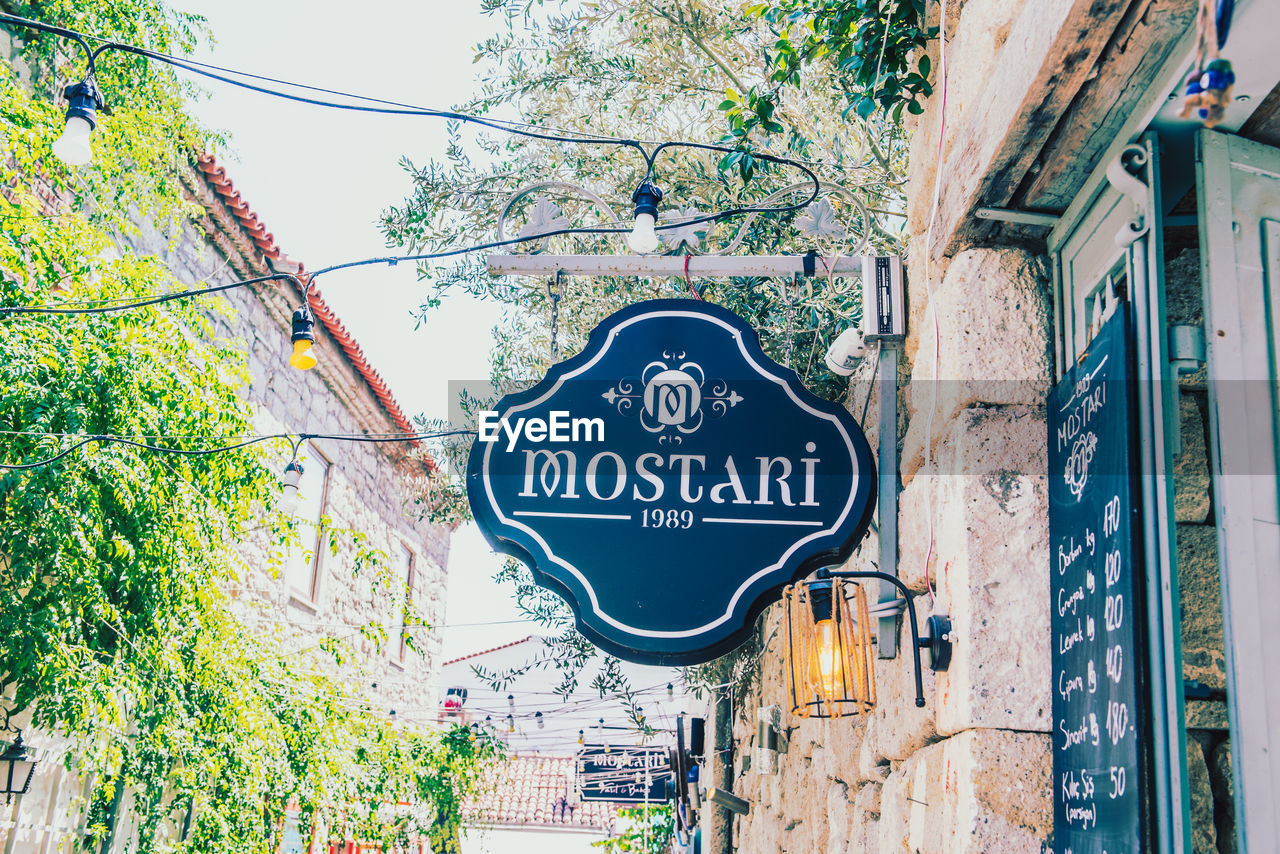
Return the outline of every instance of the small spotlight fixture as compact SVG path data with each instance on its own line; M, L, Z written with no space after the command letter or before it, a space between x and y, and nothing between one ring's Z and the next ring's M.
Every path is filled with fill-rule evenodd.
M276 506L281 512L291 516L296 514L300 504L299 487L303 471L302 464L294 457L286 467L284 471L282 492Z
M314 330L315 322L308 305L303 305L295 311L292 317L292 331L291 340L293 344L293 350L288 363L293 367L300 370L309 370L317 365L317 360L313 351L315 336Z
M88 165L92 160L91 135L97 124L97 111L105 108L105 102L91 75L84 80L67 86L63 93L68 103L64 131L52 146L52 153L66 165L74 167Z
M627 236L626 241L631 250L638 254L651 254L659 248L660 241L655 229L659 204L663 195L662 190L647 176L637 187L633 195L635 206L635 221L633 229Z

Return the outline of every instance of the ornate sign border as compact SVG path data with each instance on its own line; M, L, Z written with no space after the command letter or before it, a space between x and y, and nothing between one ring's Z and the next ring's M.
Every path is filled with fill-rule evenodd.
M592 584L580 569L556 554L540 533L528 524L505 515L498 506L488 476L490 459L499 443L477 441L470 454L467 473L468 499L474 516L491 548L525 562L537 583L563 597L574 612L578 630L600 648L625 660L654 664L682 665L706 662L745 642L760 611L779 598L781 588L819 568L844 563L865 534L875 510L877 477L872 452L860 427L845 407L817 396L806 389L795 372L776 363L765 354L754 330L741 317L719 306L682 299L644 301L623 309L604 319L593 331L583 352L551 367L543 379L529 390L505 396L495 408L505 416L536 406L555 394L565 382L587 373L611 347L619 332L638 322L666 317L692 318L714 324L731 333L745 362L764 380L779 385L801 411L836 425L854 467L854 487L834 524L796 540L777 561L744 579L728 600L728 606L720 617L696 628L672 632L630 626L602 611ZM691 650L672 651L653 648L654 640L705 637L708 643ZM552 563L573 577L585 592L589 611L584 614L583 604L569 586L543 568ZM840 546L804 555L804 544L835 536ZM620 634L646 645L640 648L617 640ZM652 591L654 595L678 595L678 591Z

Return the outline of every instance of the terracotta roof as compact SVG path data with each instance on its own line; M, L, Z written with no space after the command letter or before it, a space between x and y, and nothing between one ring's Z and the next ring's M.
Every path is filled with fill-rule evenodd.
M196 166L207 184L234 215L247 236L269 261L278 262L277 267L293 272L296 265L296 274L305 284L309 279L304 266L288 258L275 242L273 236L235 188L225 169L218 164L213 156L205 154L197 157ZM310 289L309 302L315 316L324 328L337 342L351 364L368 385L372 394L399 430L410 433L417 432L409 418L398 403L381 375L372 367L359 344L324 299L317 287L312 285ZM434 462L428 459L428 467L434 469Z
M442 667L447 666L473 658L485 655L532 641L541 639L536 635L531 635L524 638L494 647L465 655L443 662Z
M464 813L470 823L488 826L557 827L598 830L612 832L618 808L610 803L579 801L574 791L575 757L522 756L516 755L502 760L488 771L479 795L464 804Z

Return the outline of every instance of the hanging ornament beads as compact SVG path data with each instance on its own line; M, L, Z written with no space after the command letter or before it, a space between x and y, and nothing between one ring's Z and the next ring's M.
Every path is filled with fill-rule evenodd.
M1226 107L1230 102L1235 75L1230 62L1220 57L1218 52L1224 47L1231 22L1234 0L1200 0L1197 18L1197 35L1198 39L1197 66L1200 70L1191 74L1186 81L1183 105L1179 113L1180 118L1197 118L1209 129L1224 120Z
M1183 118L1198 117L1206 127L1212 128L1223 120L1226 106L1231 100L1231 92L1236 78L1229 60L1219 58L1211 61L1203 71L1194 73L1187 80L1183 107L1179 115Z

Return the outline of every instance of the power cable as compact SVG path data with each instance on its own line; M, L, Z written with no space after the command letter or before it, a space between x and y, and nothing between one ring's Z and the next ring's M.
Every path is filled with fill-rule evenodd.
M168 453L187 456L199 456L227 452L273 440L286 439L298 445L312 439L369 443L413 442L459 435L474 435L475 431L459 430L434 433L412 434L392 437L358 436L347 434L280 433L254 437L237 443L212 448L190 449L156 445L109 434L88 434L78 441L52 456L34 462L19 464L0 464L0 470L27 470L51 464L65 457L80 448L93 443L119 444L159 453Z
M733 154L743 149L718 144L676 141L662 141L648 149L640 140L608 137L573 136L530 129L460 112L417 107L299 84L217 67L177 57L132 44L117 42L19 16L0 13L0 21L72 39L86 51L89 77L94 76L96 58L110 49L141 56L248 90L314 106L366 113L440 118L479 125L511 134L548 141L580 145L609 145L635 149L645 161L645 178L652 176L657 158L668 149L683 148ZM744 206L655 226L656 230L674 229L749 213L786 213L800 210L817 199L820 192L819 178L809 167L796 160L762 152L749 152L753 158L767 163L801 170L813 185L810 197L796 204L771 207ZM227 74L369 101L369 106L349 104L292 94L235 79ZM511 242L577 233L622 233L626 229L569 229L516 239ZM396 260L425 260L431 257L446 257L466 251L475 251L486 247L478 246L449 253L404 257ZM371 259L325 268L322 272L384 261ZM89 39L100 43L96 50L89 47ZM502 240L486 248L510 245Z

